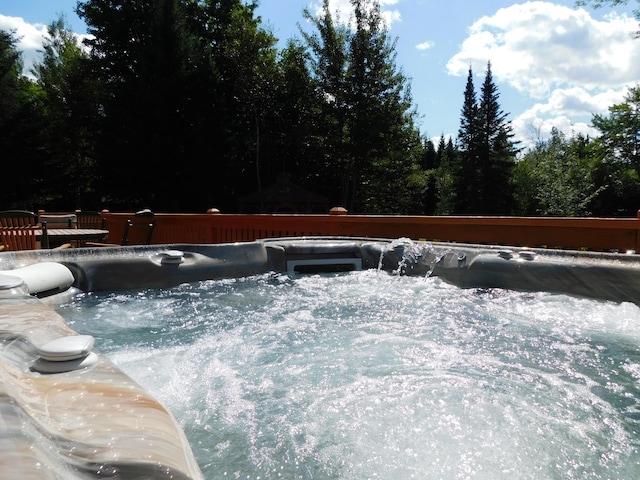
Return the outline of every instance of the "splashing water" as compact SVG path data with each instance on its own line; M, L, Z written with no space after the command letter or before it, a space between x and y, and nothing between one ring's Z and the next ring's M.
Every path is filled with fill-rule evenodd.
M122 294L85 294L58 309L76 331L96 336L96 347L167 406L184 429L207 479L242 478L363 479L367 478L420 479L562 479L640 478L640 310L634 305L578 299L560 295L519 293L496 290L460 290L432 277L403 277L372 270L328 275L290 276L277 274L195 283L170 289Z
M428 267L425 276L430 277L436 264L442 260L446 255L453 252L447 249L436 248L432 245L427 243L417 243L410 239L405 237L396 239L389 243L381 253L378 265L378 270L383 270L383 266L385 255L396 250L400 251L397 268L391 270L391 274L398 275L406 274L407 270L417 265L423 265Z

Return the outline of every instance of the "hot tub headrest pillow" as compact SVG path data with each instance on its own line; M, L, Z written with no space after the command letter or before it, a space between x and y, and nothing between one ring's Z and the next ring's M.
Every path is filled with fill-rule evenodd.
M51 292L56 293L66 290L74 283L74 278L72 272L65 265L54 262L42 262L11 270L1 271L0 274L3 274L21 278L27 287L30 294L35 295Z

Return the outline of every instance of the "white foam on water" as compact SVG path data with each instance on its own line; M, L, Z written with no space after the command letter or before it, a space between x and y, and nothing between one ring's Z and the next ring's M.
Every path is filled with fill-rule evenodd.
M635 305L579 299L560 295L509 292L502 290L460 290L434 278L398 277L374 270L334 275L285 276L275 274L197 283L166 290L106 295L87 295L59 309L76 331L96 336L96 345L122 369L151 392L173 413L186 432L206 478L407 479L552 479L640 478L640 388L640 309Z

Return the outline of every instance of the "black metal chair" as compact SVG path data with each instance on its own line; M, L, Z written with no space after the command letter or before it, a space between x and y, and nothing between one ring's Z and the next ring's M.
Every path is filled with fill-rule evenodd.
M156 223L154 219L154 213L150 210L146 209L135 213L135 219L127 219L121 244L122 246L131 245L150 245L155 227Z
M143 210L135 213L135 218L126 220L124 227L123 236L120 244L97 242L86 242L84 246L91 247L111 247L133 245L150 245L155 227L156 223L154 219L155 214L149 210ZM100 228L105 228L107 223L103 223ZM96 228L94 226L84 228Z
M48 214L43 212L39 212L38 217L38 221L41 225L46 223L49 228L65 228L70 229L75 227L77 220L76 214Z

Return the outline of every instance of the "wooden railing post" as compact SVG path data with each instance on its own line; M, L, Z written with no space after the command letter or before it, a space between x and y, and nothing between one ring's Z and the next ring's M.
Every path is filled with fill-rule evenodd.
M216 219L211 218L208 223L211 225L210 233L211 231L211 243L222 243L220 235L220 227L219 223L215 221ZM207 209L207 216L214 216L221 215L220 210L214 207Z

